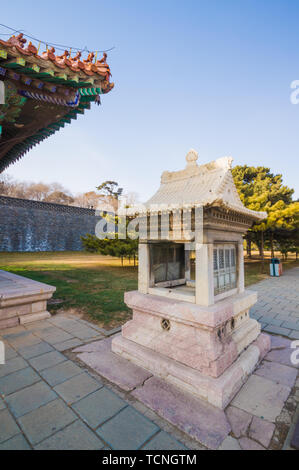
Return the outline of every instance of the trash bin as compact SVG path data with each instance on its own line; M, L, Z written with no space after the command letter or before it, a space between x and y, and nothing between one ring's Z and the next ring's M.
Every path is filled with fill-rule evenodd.
M270 269L270 275L274 277L278 277L282 275L282 263L280 259L278 258L271 258Z

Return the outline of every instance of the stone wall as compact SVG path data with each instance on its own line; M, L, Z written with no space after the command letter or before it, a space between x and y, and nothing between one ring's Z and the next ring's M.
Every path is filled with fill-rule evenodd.
M15 252L56 251L80 251L82 247L80 236L90 233L94 234L96 223L100 218L95 216L95 210L55 204L0 196L0 251Z

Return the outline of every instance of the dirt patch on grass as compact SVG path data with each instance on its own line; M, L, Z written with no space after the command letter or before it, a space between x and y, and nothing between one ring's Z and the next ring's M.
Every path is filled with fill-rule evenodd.
M84 320L101 328L108 330L124 325L127 321L131 319L132 315L131 312L125 312L127 311L117 313L116 318L112 318L109 322L95 318L83 309L79 308L60 308L57 310L49 308L49 310L52 316L61 315L68 315Z

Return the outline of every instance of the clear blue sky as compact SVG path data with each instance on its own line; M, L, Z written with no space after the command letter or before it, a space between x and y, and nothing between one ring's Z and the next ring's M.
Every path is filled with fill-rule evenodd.
M49 2L16 0L1 4L1 22L48 41L92 49L116 48L109 54L108 62L111 67L116 89L102 98L102 108L97 106L25 156L23 160L10 167L8 173L19 179L61 183L76 193L91 190L106 179L115 180L128 191L137 191L143 201L157 189L162 171L184 168L186 152L192 147L198 150L201 163L227 155L232 155L235 164L264 165L283 174L285 183L294 188L299 197L298 177L299 163L299 107L290 103L290 83L299 78L299 2L295 0L146 0L53 0Z

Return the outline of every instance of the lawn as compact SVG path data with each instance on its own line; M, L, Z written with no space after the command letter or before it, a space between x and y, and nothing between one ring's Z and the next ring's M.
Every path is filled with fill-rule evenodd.
M137 289L137 268L125 261L122 268L118 259L80 252L56 252L54 253L0 253L0 269L24 276L35 280L53 285L57 288L54 299L60 299L64 303L49 306L49 310L52 314L59 310L68 311L85 316L90 320L105 328L112 328L126 322L130 317L130 312L123 300L125 291Z
M39 281L53 285L57 288L54 298L63 302L56 305L50 305L49 310L53 313L60 311L69 311L87 318L105 328L112 328L126 322L132 314L123 301L125 291L135 290L137 286L137 268L125 261L122 268L119 259L81 252L56 252L54 253L0 253L0 269L8 271ZM255 253L253 259L245 261L245 281L247 286L268 277L269 269L269 258L265 262L265 269L267 274L260 274L260 262ZM284 263L284 270L299 265L293 258Z

